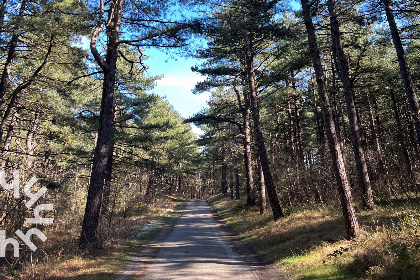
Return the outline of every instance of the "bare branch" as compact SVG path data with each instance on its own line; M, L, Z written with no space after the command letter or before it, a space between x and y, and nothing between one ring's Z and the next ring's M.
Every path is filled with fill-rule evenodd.
M108 65L97 49L97 41L99 37L100 33L102 33L104 29L103 27L104 11L104 1L100 0L100 17L98 23L98 24L94 29L92 33L92 35L90 45L91 52L95 60L101 68L105 71L110 67Z

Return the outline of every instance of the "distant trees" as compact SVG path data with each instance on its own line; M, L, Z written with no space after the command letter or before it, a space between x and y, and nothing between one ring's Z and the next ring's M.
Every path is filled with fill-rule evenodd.
M275 2L255 1L225 1L220 9L213 11L213 16L210 20L211 25L207 26L207 31L204 35L208 37L211 43L209 49L201 53L200 57L208 57L212 63L220 63L224 68L216 66L210 72L205 64L205 68L197 71L218 77L225 82L219 83L213 83L213 87L228 85L227 79L230 79L234 86L231 90L236 94L236 110L240 110L243 118L242 123L244 150L244 164L246 172L247 196L248 204L253 205L256 199L254 187L250 141L251 137L250 120L252 115L254 129L253 129L258 156L264 174L265 184L274 219L278 220L283 215L276 189L271 173L268 154L265 145L260 119L258 89L258 84L255 65L258 56L262 54L270 41L279 31L279 27L268 24L273 21L270 12L275 7ZM213 71L218 69L221 71Z
M349 237L355 237L359 230L353 199L367 209L374 208L374 200L403 194L409 197L418 192L417 183L418 171L415 163L419 158L415 97L416 78L412 78L411 85L403 87L404 83L399 82L398 65L394 62L395 34L404 32L404 39L400 41L401 50L405 53L406 66L412 61L415 74L418 78L418 61L414 54L418 44L415 34L418 30L415 23L418 18L418 10L412 2L391 1L367 1L363 2L345 1L302 1L301 11L287 6L287 1L215 1L217 8L206 21L204 33L208 40L208 48L198 52L200 58L206 58L207 62L194 69L208 76L208 80L197 85L197 91L213 91L213 100L208 111L196 116L192 121L205 126L208 136L216 129L220 134L221 123L233 123L240 128L238 135L245 144L246 114L237 114L249 107L251 113L259 112L257 119L251 118L249 127L253 133L250 148L252 156L250 167L243 166L244 181L265 182L268 191L270 175L258 178L258 161L264 167L264 148L269 159L269 170L272 175L274 189L282 199L282 207L289 211L299 205L336 202L336 191L331 185L337 185L341 204ZM374 23L389 19L390 12L400 18L388 29ZM221 103L215 106L227 96L237 96ZM222 142L227 140L219 137L218 146ZM259 204L263 205L263 197L259 197ZM401 32L394 28L400 23ZM401 93L406 92L406 103ZM333 178L337 178L337 183L332 183ZM379 13L377 9L383 9L384 13ZM243 155L248 154L244 148ZM303 37L304 32L309 40Z

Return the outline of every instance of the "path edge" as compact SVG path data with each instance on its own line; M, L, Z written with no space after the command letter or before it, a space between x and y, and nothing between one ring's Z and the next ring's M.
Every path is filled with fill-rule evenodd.
M129 261L126 266L122 269L115 275L114 280L124 280L141 279L142 275L147 268L153 261L156 257L162 247L161 244L167 239L174 229L179 219L183 216L185 208L188 202L189 201L182 201L179 206L176 207L174 212L169 216L169 220L164 224L162 226L156 236L145 244L140 246L138 254Z
M211 212L214 220L217 222L220 227L224 236L232 246L233 250L248 264L254 274L255 274L262 280L271 280L275 279L282 280L287 280L290 278L287 278L282 271L273 264L266 260L239 236L229 227L224 219L220 216L215 208L206 200L207 203L209 203Z

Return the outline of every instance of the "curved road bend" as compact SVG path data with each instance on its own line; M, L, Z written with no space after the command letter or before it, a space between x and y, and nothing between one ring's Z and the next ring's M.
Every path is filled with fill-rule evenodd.
M242 279L259 279L257 275L253 273L249 267L231 247L230 243L223 237L219 224L213 218L208 203L203 200L192 200L188 204L183 214L172 233L162 245L162 247L155 259L144 272L142 280L172 279L193 280L202 279L220 279L224 280L233 279L237 280Z

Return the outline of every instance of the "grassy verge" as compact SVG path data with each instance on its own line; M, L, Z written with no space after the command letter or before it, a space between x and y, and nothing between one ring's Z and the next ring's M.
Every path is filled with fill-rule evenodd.
M86 253L79 250L77 245L79 233L77 229L70 231L55 231L47 233L48 240L44 243L46 247L39 248L34 255L27 259L31 260L23 266L17 267L10 263L0 268L0 279L7 279L34 280L41 279L45 280L54 279L89 280L111 280L139 251L142 246L154 238L159 232L162 226L168 222L172 214L181 215L185 202L174 197L165 196L160 199L150 208L139 207L132 212L129 217L115 217L118 221L110 228L102 228L102 243L95 252Z
M345 240L344 222L339 209L327 207L315 207L309 210L296 211L277 222L273 221L270 212L260 215L258 207L246 208L244 199L235 201L219 195L212 197L209 201L216 210L233 230L269 261L275 264L287 275L292 279L420 279L420 199L386 201L379 203L374 211L358 211L359 220L362 230L361 236L353 240Z

